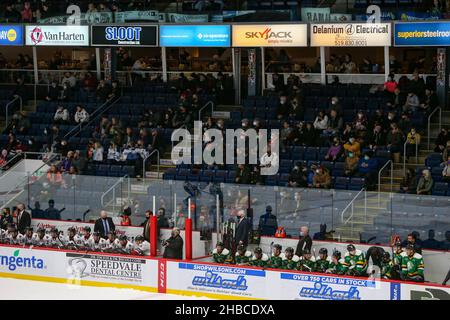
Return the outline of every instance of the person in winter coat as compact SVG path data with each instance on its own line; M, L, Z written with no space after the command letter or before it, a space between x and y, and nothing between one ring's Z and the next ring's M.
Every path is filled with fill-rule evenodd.
M180 259L180 261L183 257L183 240L180 235L180 229L176 228L172 228L171 236L170 238L164 241L162 245L163 245L164 249L163 258L172 259Z

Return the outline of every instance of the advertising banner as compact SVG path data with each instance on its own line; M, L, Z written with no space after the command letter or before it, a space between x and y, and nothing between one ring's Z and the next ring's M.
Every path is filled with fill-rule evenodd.
M276 272L278 275L278 279L273 279L272 282L279 282L279 294L278 299L301 300L390 300L394 299L399 300L400 296L396 293L399 289L399 285L395 284L396 287L391 290L391 283L383 282L372 280L348 278L333 276L312 275L308 274L280 272Z
M208 14L202 14L192 15L186 14L168 13L167 16L166 22L175 23L205 23L209 21L209 17Z
M271 283L266 276L266 271L257 269L243 268L231 266L176 262L167 261L167 293L198 292L224 298L229 297L252 298L264 298L267 286L273 287L277 283Z
M113 22L113 16L112 12L92 12L88 13L80 13L80 24L85 25L103 23L108 23ZM38 19L38 23L43 24L67 24L67 19L71 16L67 15L57 16L42 19Z
M421 285L407 284L401 284L401 300L450 300L450 288L442 286Z
M25 28L26 45L29 46L89 46L89 26L59 26L37 25L27 25Z
M329 7L325 8L303 7L305 8L301 8L301 20L304 22L309 22L313 23L322 22L329 22L330 20L330 14L331 10Z
M0 273L16 275L32 276L34 280L52 281L52 277L56 281L60 282L66 278L68 284L82 284L84 280L94 284L97 282L123 285L132 288L138 287L150 291L157 291L157 279L156 275L158 266L157 261L152 259L144 259L137 257L97 254L82 254L62 251L18 248L14 247L0 246Z
M23 36L23 27L18 25L0 25L0 46L22 46L24 41Z
M310 26L311 46L316 47L322 46L329 47L366 47L389 46L391 45L391 29L390 24L386 23L343 23L341 24L313 24Z
M158 31L156 25L116 25L112 26L106 25L96 25L91 27L91 44L94 46L135 46L150 47L157 46L157 41Z
M281 24L276 24L272 25L232 25L233 41L233 47L303 47L307 46L307 24L301 24L287 25Z
M145 21L160 22L164 22L165 18L164 13L159 13L159 11L155 10L149 10L145 11L132 11L116 12L116 23L121 23L129 21Z
M450 22L413 22L409 23L394 23L394 46L450 46Z
M165 47L230 47L231 42L230 25L176 25L178 26L170 25L161 25L159 29L160 33L160 46Z

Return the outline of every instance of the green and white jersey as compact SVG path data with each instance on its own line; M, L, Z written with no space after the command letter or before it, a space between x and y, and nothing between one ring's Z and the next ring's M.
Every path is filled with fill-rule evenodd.
M268 266L270 262L269 257L266 255L268 254L263 253L261 259L257 259L255 255L254 254L250 260L250 265L263 268Z
M327 271L327 273L342 275L346 273L348 268L346 266L345 261L342 257L336 264L332 262L330 262L329 268Z
M344 264L347 269L347 272L354 273L358 275L363 274L366 272L367 268L365 257L362 251L358 250L356 250L355 255L351 256L349 252L346 253L344 259L345 263Z
M382 262L381 265L382 266L381 271L381 277L385 279L391 279L392 275L392 270L394 265L392 261L388 261L390 262Z
M326 259L320 259L320 256L318 256L317 258L316 256L316 261L315 272L325 272L329 269L332 262L331 257L329 256L326 257Z
M300 260L298 264L297 268L299 271L308 272L314 272L316 267L316 263L315 258L314 256L310 256L312 257L308 260L303 257Z
M252 254L251 252L247 250L242 256L237 252L236 251L235 260L236 264L247 264L249 263L252 256Z
M224 248L220 254L218 253L217 248L215 248L212 254L214 262L217 263L225 264L230 262L230 252L228 249Z
M272 255L269 262L269 267L272 268L282 268L283 260L284 256L285 257L284 253L279 253L281 254L277 256L273 255Z
M403 250L399 252L400 253L394 252L393 257L393 264L401 266L403 258L404 257L408 255L406 254Z
M300 258L296 255L294 255L291 259L287 259L287 258L285 255L282 261L282 269L291 270L296 270L297 268L298 263L300 260Z
M416 253L411 257L405 255L402 260L401 271L404 276L411 277L419 276L424 277L424 263L422 255Z

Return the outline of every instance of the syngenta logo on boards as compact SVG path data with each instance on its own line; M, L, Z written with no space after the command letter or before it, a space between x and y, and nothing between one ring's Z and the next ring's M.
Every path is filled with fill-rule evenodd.
M171 154L171 159L174 164L194 164L221 165L225 164L232 165L259 165L261 175L274 175L278 173L279 165L279 130L271 128L270 139L269 141L267 129L260 129L257 131L251 128L246 130L240 129L227 129L223 131L218 129L209 129L202 132L202 121L194 121L194 132L193 136L188 129L177 129L172 133L171 142L179 142L173 148Z
M284 31L274 32L271 28L267 28L262 32L246 32L245 34L246 38L252 38L268 40L273 39L291 39L292 37L291 32Z
M44 263L43 259L36 258L36 256L26 257L20 257L20 250L15 250L11 256L7 255L0 255L0 266L6 266L10 271L14 271L18 268L27 269L44 269Z

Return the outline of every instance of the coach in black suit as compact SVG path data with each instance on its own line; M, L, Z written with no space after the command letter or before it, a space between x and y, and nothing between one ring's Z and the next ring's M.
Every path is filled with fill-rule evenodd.
M26 233L25 232L26 228L31 226L31 214L26 211L25 210L25 205L21 203L17 206L17 225L18 231L22 234Z
M96 220L94 227L94 232L99 232L102 238L107 238L109 232L111 231L115 231L115 225L112 219L113 218L107 217L107 212L103 210L102 210L100 214L100 218Z
M238 220L235 232L235 241L237 247L241 241L246 247L248 244L249 233L252 227L249 220L245 217L245 213L244 210L239 210L238 213Z

